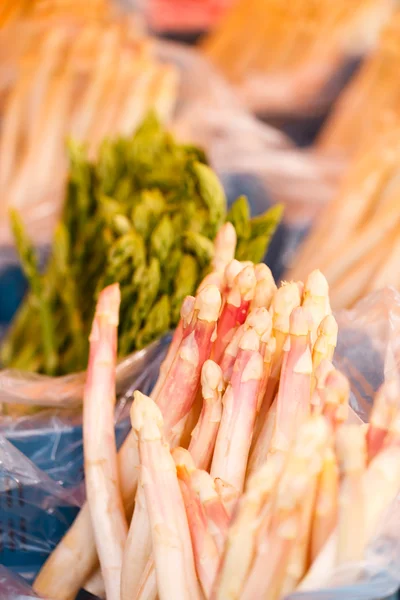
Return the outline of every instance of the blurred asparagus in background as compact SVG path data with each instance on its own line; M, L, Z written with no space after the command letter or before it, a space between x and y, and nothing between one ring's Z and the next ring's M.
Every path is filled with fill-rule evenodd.
M284 2L280 0L238 0L210 33L205 37L202 47L205 54L237 88L238 92L247 105L254 110L280 114L284 112L305 111L321 107L326 99L325 87L351 57L361 55L374 44L381 28L395 8L395 0L300 0Z
M3 192L0 207L0 243L10 243L11 235L7 215L8 207L13 206L23 210L31 235L36 243L48 243L59 213L68 167L68 159L65 149L65 138L69 136L87 145L89 158L95 158L104 137L129 136L152 108L163 122L169 122L175 107L179 82L179 71L171 62L159 60L153 40L146 35L135 13L120 14L117 3L96 1L80 3L75 0L38 0L26 16L0 29L0 117L1 121L0 142L0 188Z
M70 167L66 195L61 221L56 231L51 259L44 274L39 273L34 250L24 231L21 218L13 212L14 230L22 264L30 285L31 291L17 314L2 348L1 358L5 366L51 374L64 374L86 368L87 340L98 293L108 284L119 282L121 290L119 345L121 356L145 346L177 324L182 300L195 291L199 283L209 271L214 252L213 241L221 225L228 219L236 227L238 240L237 253L241 260L262 261L269 241L281 218L281 207L275 207L263 215L251 219L247 199L240 197L227 214L226 198L220 181L208 165L204 151L193 146L178 144L163 128L154 114L150 114L132 137L103 141L96 162L89 161L84 146L69 142Z
M317 144L320 151L346 156L353 156L359 151L374 143L383 135L398 125L400 118L399 85L398 72L400 65L400 9L393 16L383 31L378 46L368 59L364 62L355 76L344 89L321 132Z
M67 14L93 18L106 14L110 4L107 0L85 0L85 3L80 0L2 0L0 7L0 26L2 26L19 19L27 18L38 18L58 16Z

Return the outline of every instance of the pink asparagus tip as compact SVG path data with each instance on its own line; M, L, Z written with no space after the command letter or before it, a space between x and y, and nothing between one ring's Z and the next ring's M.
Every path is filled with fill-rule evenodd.
M235 253L237 238L235 227L229 222L222 225L218 232L214 242L215 251L215 255L213 263L216 271L224 271L225 267L232 259Z
M103 317L107 320L109 324L117 326L119 322L119 309L121 296L119 284L115 283L103 289L100 294L98 300L96 307L95 317Z
M196 469L192 474L191 479L191 483L195 492L199 497L201 502L204 503L216 497L217 493L215 486L214 481L209 473L203 470Z
M184 468L190 473L196 469L196 466L192 457L189 451L181 447L177 447L170 452L177 468L179 467Z
M218 392L222 392L224 386L222 370L215 362L209 359L204 364L202 368L201 379L202 395L204 399L213 399L216 391Z
M290 334L296 336L307 336L309 331L309 327L308 323L307 312L304 308L300 307L296 307L292 312L290 316Z
M269 267L264 263L260 263L254 266L254 268L256 280L258 282L264 280L266 280L272 284L276 284L271 271Z
M132 428L143 440L156 440L162 438L163 422L162 413L155 403L150 398L139 391L134 391L134 399L130 412Z
M317 389L323 389L326 384L326 380L329 374L335 370L333 365L331 361L327 359L323 359L316 369L315 374L317 382Z
M322 321L318 329L318 336L322 335L327 337L329 345L336 346L337 342L338 332L338 325L336 320L333 315L329 314Z
M272 318L269 312L266 308L257 308L250 311L246 319L246 326L252 327L264 342L270 337L272 330Z
M235 259L234 259L226 266L224 275L225 275L226 286L230 289L232 288L234 281L236 277L244 268L241 262Z
M216 322L218 318L221 306L221 294L217 286L213 285L209 285L202 289L198 294L195 301L195 310L198 311L198 319L209 322Z
M325 404L342 405L347 405L350 393L350 385L348 379L338 370L335 369L327 374L325 382L325 391L324 396L325 400Z
M260 339L255 330L251 329L244 332L239 343L239 349L243 350L258 351L260 346Z
M283 282L280 288L276 292L272 301L272 309L273 325L275 329L284 333L288 333L289 329L290 315L294 309L300 305L301 298L298 286L293 282L287 283Z
M237 276L234 283L236 283L240 292L241 296L243 300L250 300L252 297L257 283L255 273L254 266L250 265L242 270Z
M191 296L187 296L183 301L180 312L180 316L182 320L184 328L190 323L193 316L195 305L195 301L196 301L195 297Z
M316 269L310 273L306 280L304 289L305 293L311 296L320 297L324 297L328 296L329 292L329 285L325 277L320 270Z

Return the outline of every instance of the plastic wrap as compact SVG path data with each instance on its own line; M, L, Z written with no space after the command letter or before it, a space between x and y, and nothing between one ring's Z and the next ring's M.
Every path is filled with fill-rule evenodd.
M82 482L83 474L81 428L79 415L59 410L49 418L46 429L43 428L43 415L19 421L0 438L0 542L2 550L2 561L10 568L31 578L73 519L84 496ZM390 377L400 369L400 294L389 288L367 298L351 311L342 311L336 314L339 326L339 338L334 364L350 378L352 390L351 407L361 421L367 421L374 393L386 376ZM354 581L354 572L336 573L325 591L291 595L293 599L331 600L381 599L392 593L400 582L400 494L384 521L374 543L370 544L365 562L357 568L357 585ZM119 443L129 430L127 411L132 392L137 387L148 392L153 384L168 338L164 338L138 377L130 382L129 388L121 399L117 413L117 436Z
M72 522L84 500L83 471L82 420L81 410L60 408L44 410L32 415L10 420L2 420L0 427L0 548L1 562L31 580L38 569ZM135 366L126 379L124 389L118 400L116 412L116 424L117 444L121 444L130 428L129 405L133 391L140 388L144 393L149 393L156 379L159 367L170 338L167 336L147 349L129 357L125 362ZM55 378L53 382L46 382L48 399L53 404L57 404L57 387L63 392L62 383L66 378ZM70 395L71 391L67 384L64 391L73 406L78 399ZM29 390L26 396L20 393L20 401L25 404L32 399Z

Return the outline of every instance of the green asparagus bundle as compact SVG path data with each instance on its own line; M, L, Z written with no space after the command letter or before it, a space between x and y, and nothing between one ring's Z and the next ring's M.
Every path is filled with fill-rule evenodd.
M95 163L88 161L85 148L69 141L70 167L63 213L55 235L51 259L44 274L39 272L35 252L25 233L21 219L15 212L12 217L15 238L23 269L30 285L30 291L16 316L2 348L1 356L4 366L53 375L61 375L84 369L86 365L88 336L98 294L104 286L118 281L121 291L121 303L118 347L121 357L152 342L177 324L182 301L186 295L192 294L209 269L213 254L213 241L220 226L227 219L234 224L238 236L237 259L261 261L281 216L281 207L275 207L263 215L251 219L247 201L244 197L238 198L227 215L225 194L217 177L208 165L204 152L197 147L179 144L161 126L153 114L149 116L132 138L104 140Z

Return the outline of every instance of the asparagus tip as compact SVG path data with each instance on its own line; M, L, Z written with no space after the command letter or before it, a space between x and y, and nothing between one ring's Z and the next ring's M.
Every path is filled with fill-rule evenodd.
M254 292L257 281L256 280L255 271L253 265L248 265L238 274L235 280L237 284L238 288L243 299L248 299L248 295L252 296Z
M318 329L318 335L324 335L328 338L329 344L336 346L338 333L338 325L336 320L333 315L329 314L322 320L320 325Z
M270 281L271 283L275 283L272 273L269 267L264 263L258 263L254 268L256 278L257 282L264 280Z
M285 333L289 333L289 321L290 315L294 309L300 305L300 292L296 282L283 282L281 286L277 290L273 298L272 303L273 318L274 328Z
M350 385L348 379L339 371L333 368L328 374L325 381L325 404L334 404L338 405L347 403L350 393Z
M333 370L334 372L334 367L331 361L327 359L323 359L315 371L315 375L317 382L317 389L321 389L325 387L327 377Z
M180 315L184 325L185 326L190 322L193 315L195 304L195 297L193 296L186 296L184 300L183 301L181 308Z
M239 343L239 347L241 350L258 351L260 344L260 339L258 335L254 329L250 329L245 331L242 336Z
M216 497L217 493L214 482L210 474L203 470L198 469L193 472L191 479L191 482L194 490L199 497L202 503L206 502L211 499Z
M109 324L117 326L119 322L119 309L121 296L119 284L115 283L103 289L99 296L96 308L96 317L104 317L109 323Z
M213 285L209 285L202 289L196 297L195 307L198 311L198 319L210 322L217 321L219 315L221 304L221 295L217 286Z
M226 283L228 288L231 288L236 277L243 269L244 268L241 262L235 259L234 259L229 262L225 269L225 274L224 272Z
M317 270L312 271L307 278L305 285L305 292L312 296L320 297L324 297L328 295L329 291L329 286L327 280L320 270L316 269Z
M177 469L186 469L189 473L195 470L196 468L193 458L188 450L181 447L177 447L172 450L171 454L174 460Z
M308 335L309 329L307 315L307 313L305 309L301 307L296 307L292 312L290 316L290 334L296 336L304 336Z
M272 330L272 318L269 312L266 308L262 307L251 310L248 315L246 320L246 324L250 327L254 329L261 338L264 336L269 338L269 336Z
M201 376L201 380L202 394L205 399L209 398L213 398L216 391L222 391L223 385L223 378L222 371L219 365L214 362L215 361L208 359L210 360L206 360L202 368Z
M142 439L152 440L161 439L162 435L163 422L162 413L153 400L139 391L134 391L134 400L130 412L132 428L139 434Z

